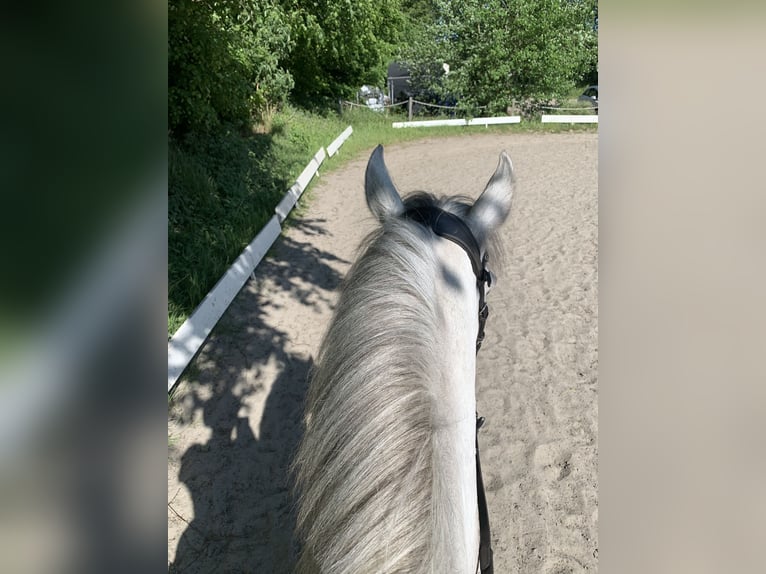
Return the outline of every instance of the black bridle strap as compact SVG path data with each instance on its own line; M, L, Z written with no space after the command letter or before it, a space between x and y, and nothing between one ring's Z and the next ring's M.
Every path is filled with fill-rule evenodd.
M479 324L476 345L477 354L485 336L485 325L489 312L489 308L485 301L485 286L491 286L491 275L486 266L489 257L486 253L482 256L480 247L473 233L468 226L460 217L434 206L412 207L403 213L403 217L419 223L430 229L437 235L453 242L462 248L468 256L477 280L477 285L479 296Z
M485 323L489 313L489 308L485 301L485 286L491 286L491 275L486 266L488 259L487 255L482 256L479 244L467 224L459 217L434 206L413 207L403 213L403 217L419 223L430 229L436 234L455 243L465 251L469 258L476 278L479 295L479 325L476 343L477 354L484 338ZM488 510L481 469L478 438L478 431L485 419L477 416L476 435L476 468L478 508L480 532L479 565L481 574L493 574L493 554L491 546L491 535Z
M434 206L429 205L420 207L414 207L404 212L403 217L419 223L432 230L438 235L452 241L460 246L468 255L477 279L481 278L483 268L480 247L469 227L460 217Z
M478 435L479 428L484 424L484 417L477 417L476 432L476 464L478 505L480 532L479 559L480 574L493 574L493 553L491 545L491 536L488 509L482 475L479 450Z

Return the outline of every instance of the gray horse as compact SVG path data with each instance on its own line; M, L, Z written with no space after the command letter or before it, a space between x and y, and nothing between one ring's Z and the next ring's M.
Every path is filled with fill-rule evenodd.
M304 437L294 461L298 498L298 532L303 544L298 571L346 574L407 572L467 574L478 571L479 521L477 508L475 358L478 331L477 308L485 295L467 250L407 214L448 212L446 219L460 219L480 251L495 261L493 235L510 213L514 176L511 160L503 151L497 169L476 203L465 197L439 198L420 192L401 199L384 164L382 146L377 147L368 162L365 185L367 204L381 225L363 243L362 252L345 280L336 311L321 346L308 391Z

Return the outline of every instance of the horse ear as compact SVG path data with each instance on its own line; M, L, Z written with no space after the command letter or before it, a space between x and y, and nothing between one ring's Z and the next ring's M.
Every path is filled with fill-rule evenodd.
M365 191L368 207L381 222L388 218L400 215L405 209L399 194L394 185L389 174L383 158L383 145L378 145L373 152L367 165L365 179Z
M481 244L505 221L510 212L515 177L511 160L508 154L504 150L500 155L499 163L493 175L490 179L484 191L471 208L468 215L468 222Z

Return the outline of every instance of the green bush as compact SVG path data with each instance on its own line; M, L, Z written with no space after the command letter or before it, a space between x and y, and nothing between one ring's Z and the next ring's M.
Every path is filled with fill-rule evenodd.
M237 130L231 129L210 134L205 138L193 137L186 141L183 147L171 143L169 151L168 248L169 266L168 275L170 308L187 315L197 305L233 260L270 217L285 187L286 180L270 172L267 163L271 137L266 135L241 136Z
M434 0L432 21L421 28L411 44L403 48L402 58L408 65L413 75L413 85L440 95L451 94L468 113L475 113L480 109L486 114L505 113L509 107L521 107L524 115L536 113L540 106L566 93L596 66L597 56L597 0L562 2L558 0L465 0L461 2ZM449 74L444 74L442 63L450 64Z
M168 8L168 115L170 132L176 138L192 132L207 132L226 123L244 129L285 100L293 84L291 75L280 66L279 61L288 54L291 45L289 29L283 11L271 0L170 0Z
M303 0L281 0L281 4L290 17L292 36L297 40L284 64L292 74L296 83L292 98L297 104L316 111L327 107L334 108L338 98L350 98L364 83L381 87L385 85L386 67L394 53L406 24L398 0L314 0L310 3Z

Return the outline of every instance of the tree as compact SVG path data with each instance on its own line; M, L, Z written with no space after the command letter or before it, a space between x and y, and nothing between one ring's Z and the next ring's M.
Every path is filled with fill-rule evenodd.
M447 0L434 0L435 19L422 43L405 52L405 59L415 71L436 69L434 65L445 61L451 66L449 75L431 79L438 89L456 94L462 106L470 109L485 108L490 112L503 112L509 106L521 100L544 101L565 94L586 74L597 57L597 30L593 22L598 0L466 0L459 2Z
M405 22L398 0L315 0L311 2L304 0L282 0L282 8L289 14L292 35L295 39L295 46L283 63L295 79L294 100L304 105L319 107L338 97L349 97L363 84L382 86L385 78L386 66L401 36Z
M279 64L280 58L286 56L291 46L289 28L284 14L273 0L170 0L168 7L168 79L169 129L176 135L199 131L207 131L222 124L247 125L286 98L292 86L292 78Z

